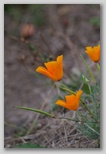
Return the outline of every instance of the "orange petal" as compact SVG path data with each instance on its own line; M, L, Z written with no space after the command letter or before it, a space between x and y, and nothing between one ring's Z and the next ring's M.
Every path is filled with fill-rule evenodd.
M57 77L61 79L63 76L63 55L59 56L57 58L58 67L57 71L59 71L58 76Z
M53 61L46 63L45 64L45 65L49 72L50 71L52 73L57 70L56 69L58 66L61 70L62 66L63 55L62 55L57 57L57 61Z
M52 74L53 78L53 79L58 81L59 79L60 81L63 76L63 70L62 63L63 55L57 57L57 61L53 61L46 63L45 64L46 67L48 71Z
M70 110L77 110L79 106L80 101L80 97L82 93L82 90L80 90L75 94L77 95L71 94L73 95L67 95L65 96L66 100L66 102L64 102L63 100L59 100L55 103L66 108Z
M57 62L60 66L61 67L62 67L63 59L63 55L57 57Z
M91 47L86 47L86 51L85 51L91 59L92 61L97 62L100 60L100 45L94 47L93 48Z
M77 101L76 96L72 94L72 95L67 96L69 95L66 96L67 107L71 110L77 110L79 106L79 102Z
M56 69L57 65L57 62L56 61L52 61L50 62L44 63L48 71L53 74L53 73Z
M47 76L53 80L57 81L62 79L63 75L63 66L62 68L63 55L57 57L57 61L53 61L45 63L44 63L46 67L47 68L41 67L41 66L36 69L36 71L43 74Z
M59 100L55 103L58 105L62 106L66 108L66 102L62 100Z
M95 62L98 62L100 59L100 45L96 46L98 47L94 47L94 49L93 49L95 53Z
M53 80L58 80L56 76L54 74L57 74L57 66L58 68L57 63L58 62L53 61L52 62L44 63L48 71L52 74ZM55 73L55 72L56 72L56 73Z
M82 90L78 90L77 95L76 93L77 100L79 100L83 92Z
M82 90L79 90L76 94L76 95L71 94L73 95L67 95L66 98L67 105L70 110L77 110L79 106L80 101L80 97L82 93Z
M72 95L67 95L65 96L67 104L74 105L74 104L76 97L73 93Z
M47 76L53 80L53 77L51 73L45 68L41 66L39 66L36 70L36 72L38 72L42 74Z
M86 51L85 51L91 59L93 62L94 60L94 53L92 47L86 47Z

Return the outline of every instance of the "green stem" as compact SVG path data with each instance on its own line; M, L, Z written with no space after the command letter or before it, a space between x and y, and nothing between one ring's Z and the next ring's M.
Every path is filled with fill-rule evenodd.
M72 91L69 89L67 88L69 87L65 87L67 86L63 84L61 80L60 82L60 84L59 88L68 92L75 95L76 93Z
M98 71L100 74L100 66L97 62L96 66L97 64Z
M91 77L92 81L96 81L95 80L94 76L90 68L84 59L82 55L81 54L81 58L85 65Z
M98 124L98 122L95 118L93 114L89 109L85 103L83 102L81 98L80 99L81 103L86 109L88 111L92 118L94 118L94 119Z

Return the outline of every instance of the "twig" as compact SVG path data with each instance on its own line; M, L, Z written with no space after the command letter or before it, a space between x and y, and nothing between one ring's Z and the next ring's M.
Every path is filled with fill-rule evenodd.
M42 131L42 132L41 134L41 130L39 133L28 135L24 136L20 138L20 137L17 138L7 137L3 139L7 142L19 141L23 139L26 140L31 140L38 137L40 135L46 133L46 131Z
M46 40L42 34L40 34L41 38L44 42L50 51L49 54L50 52L53 53L49 46L48 42Z

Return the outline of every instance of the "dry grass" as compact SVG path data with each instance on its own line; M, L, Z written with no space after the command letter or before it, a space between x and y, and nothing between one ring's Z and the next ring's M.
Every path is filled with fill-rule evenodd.
M88 138L88 137L82 135L80 131L76 128L76 124L75 122L64 119L55 119L40 117L39 122L35 127L32 133L31 134L16 138L10 136L10 137L5 138L5 148L11 148L18 144L22 143L26 143L28 142L37 144L41 145L46 148L98 148L98 144L97 142L93 140ZM62 113L61 116L63 116L67 117L72 116L73 113L74 115L74 112L68 112L63 115Z

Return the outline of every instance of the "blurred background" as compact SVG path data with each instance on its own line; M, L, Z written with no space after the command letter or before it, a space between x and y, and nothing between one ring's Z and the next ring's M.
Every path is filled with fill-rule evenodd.
M64 126L66 131L72 130L74 134L78 134L72 123L71 125L64 122L63 121L59 122L53 119L47 118L32 112L25 111L18 109L14 108L14 106L22 106L31 107L54 113L54 111L56 115L64 113L62 107L55 106L55 102L58 98L57 91L52 88L52 84L50 79L34 71L37 67L42 65L46 62L51 60L55 60L57 56L63 54L64 58L63 57L64 74L63 81L72 89L76 91L81 84L80 75L82 72L86 74L87 72L85 67L79 55L83 55L88 64L91 65L93 71L95 75L97 74L96 69L92 64L90 59L85 53L86 46L94 46L100 44L100 5L90 4L76 4L78 5L70 4L65 5L59 4L47 4L5 4L4 7L4 101L4 121L5 127L4 131L5 143L5 147L14 147L18 143L23 142L19 137L30 135L26 140L34 143L38 143L46 147L79 147L79 138L70 143L71 138L67 142L62 138L65 136L64 131ZM85 145L84 139L82 139L81 147L90 147L95 146L91 141ZM32 131L29 131L32 125L34 120L36 124ZM74 114L70 110L70 114ZM32 139L31 134L34 134ZM45 102L45 105L41 105Z

